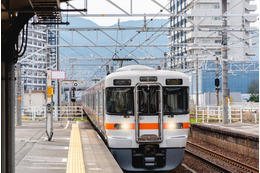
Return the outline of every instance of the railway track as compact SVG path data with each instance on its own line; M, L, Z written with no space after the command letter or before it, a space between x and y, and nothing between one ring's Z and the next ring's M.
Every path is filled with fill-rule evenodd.
M251 166L235 160L226 156L223 155L207 149L207 148L201 146L190 142L187 142L187 146L189 146L197 149L198 150L203 152L214 157L232 165L239 168L244 170L246 172L258 173L259 171L260 170ZM209 160L203 158L197 155L186 149L186 153L187 153L193 156L193 157L197 157L197 158L206 162L207 162L207 164L221 171L222 172L234 172L232 171L231 171L221 167L221 166L209 161Z

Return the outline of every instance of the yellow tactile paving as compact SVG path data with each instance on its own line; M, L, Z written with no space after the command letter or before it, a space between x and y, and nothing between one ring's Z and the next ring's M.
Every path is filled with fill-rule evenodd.
M68 159L67 164L66 173L85 173L85 167L83 159L83 156L82 147L80 133L78 124L72 124L72 128L70 136L70 142L68 154Z

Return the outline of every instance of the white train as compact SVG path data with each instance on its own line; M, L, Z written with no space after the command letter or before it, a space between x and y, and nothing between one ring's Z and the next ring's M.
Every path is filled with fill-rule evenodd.
M182 162L188 134L189 126L189 118L188 99L189 83L188 76L179 72L160 70L156 70L147 66L137 65L133 65L120 68L115 72L107 76L101 81L92 87L88 89L83 93L82 102L85 111L89 118L102 135L106 142L114 157L122 169L128 171L161 171L172 170L179 166Z

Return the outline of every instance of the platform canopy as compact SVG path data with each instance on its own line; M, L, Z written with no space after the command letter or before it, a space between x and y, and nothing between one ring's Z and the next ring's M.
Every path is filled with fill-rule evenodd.
M60 23L62 22L60 5L61 2L66 2L69 0L40 0L42 1L36 0L2 0L1 3L1 17L2 29L2 33L5 33L8 29L10 25L12 17L16 16L18 12L28 13L32 13L32 12L36 14L38 21L36 22L41 23L47 23L47 24L51 22L54 23Z

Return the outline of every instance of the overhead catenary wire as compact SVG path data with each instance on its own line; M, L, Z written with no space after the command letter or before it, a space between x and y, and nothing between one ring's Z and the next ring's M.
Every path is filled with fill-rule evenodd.
M125 42L123 45L125 47L133 41L141 32L142 31L138 31L138 32ZM158 13L153 16L146 24L147 25L151 22L158 16L159 16L159 14L163 12L162 8ZM105 64L104 64L93 74L92 78L94 77L96 73L102 69L104 65L107 65L110 61L110 60ZM129 51L131 52L126 56L124 58L128 56L132 53L133 53L133 51ZM122 46L119 50L119 52L123 50ZM170 3L169 1L165 7ZM169 22L169 20L167 23L162 26L164 26ZM160 30L162 27L161 25ZM157 29L156 34L158 31ZM140 47L140 46L141 45L137 46ZM134 49L135 50L138 48Z

